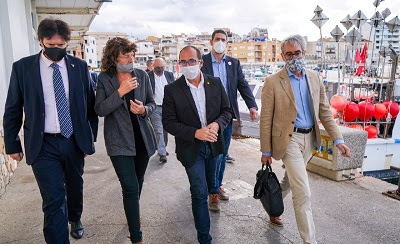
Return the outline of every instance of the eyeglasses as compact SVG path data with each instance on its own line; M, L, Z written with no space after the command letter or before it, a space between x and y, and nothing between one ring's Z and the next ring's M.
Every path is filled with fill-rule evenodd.
M132 57L133 59L135 56L135 54L133 53L127 53L129 54L120 55L119 57L123 59L128 59Z
M198 60L190 59L188 61L182 60L179 61L179 65L182 66L193 66L199 62Z
M297 51L293 52L295 53L288 52L284 54L285 59L292 60L290 59L302 57L303 53L304 52L299 50Z

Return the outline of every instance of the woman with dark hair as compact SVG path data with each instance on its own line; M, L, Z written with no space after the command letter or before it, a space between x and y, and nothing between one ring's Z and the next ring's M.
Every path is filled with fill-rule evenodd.
M120 182L122 188L124 208L129 228L131 243L142 243L142 233L140 229L139 199L149 158L156 151L154 132L150 124L149 118L156 105L155 104L149 78L145 71L133 68L133 63L137 46L126 39L117 37L108 41L104 49L101 70L98 79L95 106L95 111L99 116L104 117L104 135L106 148Z

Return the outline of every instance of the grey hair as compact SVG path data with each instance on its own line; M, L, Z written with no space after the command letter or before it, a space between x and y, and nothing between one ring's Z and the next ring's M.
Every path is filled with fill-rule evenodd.
M297 42L301 47L303 52L304 51L306 50L306 43L304 39L301 35L295 34L297 35L292 35L288 37L285 38L281 43L281 51L283 54L284 47L286 44L287 43L291 44L293 47Z

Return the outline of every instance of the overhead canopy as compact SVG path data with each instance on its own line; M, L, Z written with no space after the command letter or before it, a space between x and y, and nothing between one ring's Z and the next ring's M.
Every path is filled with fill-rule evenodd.
M71 35L71 40L69 43L69 49L75 49L83 39L83 36L88 29L93 20L95 16L99 14L99 10L103 3L101 2L108 2L110 1L92 0L36 0L35 2L36 12L39 22L44 19L49 17L56 18L60 19L66 22L70 27L72 32Z

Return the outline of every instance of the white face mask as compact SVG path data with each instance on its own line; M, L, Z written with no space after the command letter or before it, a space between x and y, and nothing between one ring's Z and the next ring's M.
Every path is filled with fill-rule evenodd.
M190 80L195 79L198 75L200 72L200 67L197 63L197 65L189 66L181 66L181 71L186 78Z
M213 45L214 50L219 54L225 53L224 52L226 49L226 43L225 43L221 41L217 41L219 42L215 42Z

